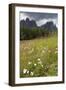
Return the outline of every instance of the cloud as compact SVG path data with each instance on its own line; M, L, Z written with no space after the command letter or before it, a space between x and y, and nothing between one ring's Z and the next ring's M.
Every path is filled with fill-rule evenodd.
M44 18L48 19L49 18L57 18L57 13L42 13L30 12L20 12L20 16L22 14L25 16L29 16L27 17L33 18L37 21L38 20L40 20Z
M57 24L57 20L55 19L50 18L48 19L44 19L37 21L36 22L38 26L40 26L46 23L52 21L56 26Z
M20 20L26 20L26 18L29 18L31 20L35 20L35 18L34 17L30 17L29 15L25 13L21 13L20 16Z
M46 22L53 21L53 22L57 27L58 21L57 22L58 18L58 17L57 13L42 13L30 12L20 12L20 20L24 20L22 19L26 20L26 18L29 18L31 20L35 20L38 26L40 26L46 23Z

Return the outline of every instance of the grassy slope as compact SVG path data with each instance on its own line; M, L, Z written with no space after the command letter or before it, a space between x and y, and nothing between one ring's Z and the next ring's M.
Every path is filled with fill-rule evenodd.
M57 75L57 36L51 36L53 37L39 38L41 39L28 40L20 41L20 77L33 77L36 76L34 77L39 76L53 76Z

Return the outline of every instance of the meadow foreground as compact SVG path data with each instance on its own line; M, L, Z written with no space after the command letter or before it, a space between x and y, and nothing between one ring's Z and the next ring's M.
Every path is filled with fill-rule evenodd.
M20 41L20 75L21 79L23 77L34 77L49 76L57 76L58 72L58 52L57 41L58 43L57 39L58 41L57 35L53 35L55 36L41 38L30 40L24 40Z

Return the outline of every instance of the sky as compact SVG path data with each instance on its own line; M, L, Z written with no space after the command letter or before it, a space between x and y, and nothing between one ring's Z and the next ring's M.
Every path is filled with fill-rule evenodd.
M57 13L42 13L30 12L20 12L20 20L26 20L26 18L29 18L31 20L35 20L38 27L39 26L40 26L46 23L46 22L53 21L53 22L57 27L58 23L58 17Z

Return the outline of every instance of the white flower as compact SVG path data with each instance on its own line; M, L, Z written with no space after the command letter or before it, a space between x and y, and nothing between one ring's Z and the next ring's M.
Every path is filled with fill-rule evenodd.
M42 65L41 65L42 67L44 66Z
M28 62L29 66L31 63L32 62Z
M27 71L27 75L29 72L30 71Z
M48 50L48 47L44 47L44 50Z
M57 47L56 50L58 49Z
M24 69L23 71L24 75L27 71L27 69Z
M38 65L36 64L35 62L34 66Z
M42 64L42 62L40 61L37 63Z
M45 53L44 49L43 51L42 49L42 53Z
M40 61L40 58L36 59L39 61Z
M46 47L44 47L44 50L46 50Z
M32 77L34 73L32 72L30 74Z

